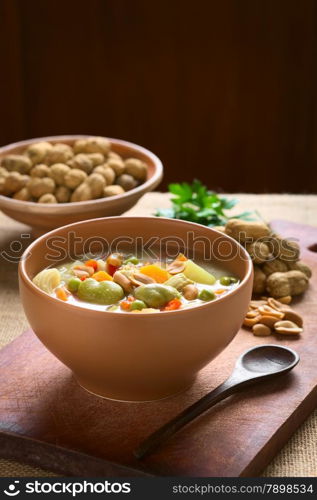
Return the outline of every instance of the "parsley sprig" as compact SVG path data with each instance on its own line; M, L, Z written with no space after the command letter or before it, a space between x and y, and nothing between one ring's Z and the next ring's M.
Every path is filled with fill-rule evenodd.
M185 183L173 183L168 186L169 192L175 196L171 199L173 207L166 209L158 209L155 215L165 217L190 221L211 227L225 225L230 218L238 218L246 220L250 220L254 219L254 213L250 212L244 212L232 217L228 216L224 211L232 209L237 204L238 200L234 199L229 199L214 192L209 190L198 180L194 180L192 184Z

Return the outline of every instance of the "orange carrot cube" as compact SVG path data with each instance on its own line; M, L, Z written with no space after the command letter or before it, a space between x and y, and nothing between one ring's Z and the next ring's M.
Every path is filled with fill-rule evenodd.
M112 276L110 276L107 272L103 271L98 271L92 275L92 278L100 282L103 281L111 281L113 280Z

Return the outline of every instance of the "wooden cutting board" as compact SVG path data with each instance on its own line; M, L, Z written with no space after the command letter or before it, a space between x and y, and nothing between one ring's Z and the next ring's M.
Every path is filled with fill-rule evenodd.
M30 330L0 351L0 453L3 457L21 460L67 475L102 475L115 476L144 474L178 476L243 476L258 475L317 404L317 333L316 329L317 311L317 228L276 220L272 227L283 236L299 238L302 249L302 257L313 269L314 273L309 290L304 297L295 301L293 306L305 317L305 330L300 338L277 337L257 338L243 328L223 353L200 373L194 385L184 393L168 399L149 403L120 403L97 398L81 389L74 380L70 371L49 353ZM293 372L274 381L269 381L230 397L189 425L154 454L140 463L131 453L141 440L183 409L222 382L229 374L237 357L248 347L268 342L289 346L297 350L301 357L300 363Z

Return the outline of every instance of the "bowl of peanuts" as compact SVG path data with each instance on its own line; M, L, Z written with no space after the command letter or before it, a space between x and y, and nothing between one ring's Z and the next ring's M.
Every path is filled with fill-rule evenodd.
M22 141L0 148L0 209L11 218L31 226L36 236L61 226L84 220L108 216L120 215L135 205L142 195L154 189L161 181L163 174L163 167L159 158L148 150L138 145L123 140L85 135L66 135L40 138Z

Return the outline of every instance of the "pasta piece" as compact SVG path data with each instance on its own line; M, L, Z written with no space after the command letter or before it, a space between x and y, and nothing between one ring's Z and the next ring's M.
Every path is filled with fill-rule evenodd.
M59 270L55 268L51 268L49 269L45 269L36 275L33 279L33 283L46 293L51 294L57 286L59 286L61 282L61 276Z

